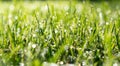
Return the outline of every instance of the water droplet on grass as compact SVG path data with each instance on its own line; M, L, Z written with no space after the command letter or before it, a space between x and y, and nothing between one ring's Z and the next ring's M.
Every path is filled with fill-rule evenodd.
M55 33L58 33L58 30L55 30Z
M32 48L36 48L37 44L33 44L32 47Z
M35 34L33 34L34 39L36 37L38 36Z
M118 64L116 63L114 63L113 66L118 66Z
M82 63L82 66L86 66L86 62L84 60Z
M64 32L66 33L67 31L65 28Z
M109 22L106 22L106 25L109 25Z
M15 20L19 19L18 18L18 16L15 16Z
M20 66L24 66L24 63L20 63L19 62Z
M59 64L63 65L63 61L60 61Z

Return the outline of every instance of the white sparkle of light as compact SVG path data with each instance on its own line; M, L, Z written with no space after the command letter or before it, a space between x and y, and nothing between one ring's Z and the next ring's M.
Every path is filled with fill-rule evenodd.
M24 63L20 63L20 66L24 66Z
M61 66L63 63L63 61L60 61Z
M86 62L83 61L82 64L84 66L86 65Z
M15 16L15 20L19 19L18 18L18 16Z
M113 66L118 66L118 64L116 63L114 63Z
M108 21L107 23L106 21L106 25L109 25Z
M37 35L35 34L33 34L33 37L37 37Z
M55 30L55 33L58 33L58 30Z
M32 48L36 48L36 46L38 45L34 44L33 43Z
M66 28L64 31L65 32L67 32Z

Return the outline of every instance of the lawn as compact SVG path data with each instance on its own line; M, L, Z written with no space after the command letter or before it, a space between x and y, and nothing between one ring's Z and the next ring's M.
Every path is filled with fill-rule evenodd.
M8 1L10 2L4 1L0 1L0 66L53 66L57 66L62 65L69 66L70 63L74 66L119 66L120 64L120 9L119 2L115 1L116 2L110 1L101 1L97 2L85 1L74 1L70 0L72 1Z

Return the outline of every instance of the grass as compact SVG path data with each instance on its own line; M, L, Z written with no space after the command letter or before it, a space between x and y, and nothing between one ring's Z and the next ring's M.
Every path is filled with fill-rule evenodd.
M115 66L115 64L120 65L120 37L119 39L120 33L120 11L119 6L113 3L107 2L102 2L98 3L92 2L80 2L62 1L58 2L54 1L36 2L24 2L20 1L18 2L0 2L0 66L18 66L16 65L25 66L39 66L43 65L44 62L54 63L58 63L62 62L65 64L69 63L70 64L81 64L81 66L87 66L91 65L98 66Z

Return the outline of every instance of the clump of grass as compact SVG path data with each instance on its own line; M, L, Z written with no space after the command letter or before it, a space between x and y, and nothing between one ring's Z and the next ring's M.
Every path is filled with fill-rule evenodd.
M108 2L95 3L85 2L71 2L65 1L60 3L56 2L49 1L47 2L19 2L21 3L15 2L5 3L0 5L0 19L1 17L0 24L0 65L17 65L24 66L22 65L33 66L39 66L46 62L52 63L56 63L60 64L61 62L64 64L70 63L71 64L91 65L100 66L111 66L115 64L116 63L120 62L119 55L120 45L119 40L120 42L119 33L120 27L119 23L120 19L119 15L120 15L118 7L113 9L112 7L111 9L111 4Z

